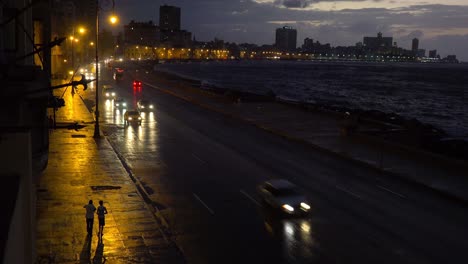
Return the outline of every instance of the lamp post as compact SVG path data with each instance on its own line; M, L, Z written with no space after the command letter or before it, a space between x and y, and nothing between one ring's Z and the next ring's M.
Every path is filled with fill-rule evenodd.
M98 48L99 26L99 9L98 4L99 6L98 0L96 0L96 26L95 47L95 68L96 72L95 76L96 76L95 98L96 109L95 112L95 121L94 138L100 138L99 117L99 65Z
M96 25L95 48L95 58L96 80L95 85L96 83L95 92L95 105L96 103L95 117L94 138L99 138L100 136L99 117L99 58L98 54L99 40L99 0L96 0ZM110 22L114 25L117 21L117 17L113 14L110 19ZM115 1L114 3L114 0L112 1L113 5L112 7L114 10Z

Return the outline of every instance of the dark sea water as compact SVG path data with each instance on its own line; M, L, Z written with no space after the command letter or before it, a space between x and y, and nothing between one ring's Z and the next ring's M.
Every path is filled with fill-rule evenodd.
M389 113L395 113L407 118L415 118L424 123L430 124L442 129L452 136L468 138L468 64L376 63L311 62L307 61L229 61L225 62L212 62L165 64L158 64L155 70L168 72L190 78L200 80L205 84L225 88L262 94L272 91L279 97L284 99L324 104L341 107L356 108L367 110L377 110Z

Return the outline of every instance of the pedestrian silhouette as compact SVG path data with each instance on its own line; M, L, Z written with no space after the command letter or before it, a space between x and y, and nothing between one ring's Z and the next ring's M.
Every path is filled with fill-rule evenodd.
M86 205L84 205L84 207L86 210L86 222L88 236L92 234L94 218L94 212L96 211L96 207L93 205L93 201L91 200L88 201L90 202Z
M105 214L107 214L108 213L106 208L107 207L103 206L103 201L101 200L100 199L99 204L100 204L97 209L98 218L99 222L99 228L98 235L102 236L103 234L103 229L105 225Z

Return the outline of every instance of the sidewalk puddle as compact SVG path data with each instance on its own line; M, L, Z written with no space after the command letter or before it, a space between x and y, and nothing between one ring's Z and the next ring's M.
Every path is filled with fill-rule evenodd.
M91 189L95 191L100 190L112 190L121 189L121 186L91 186Z

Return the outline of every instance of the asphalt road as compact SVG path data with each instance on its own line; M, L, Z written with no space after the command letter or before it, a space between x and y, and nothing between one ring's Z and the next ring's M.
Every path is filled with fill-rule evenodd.
M122 83L107 82L118 88L118 93L134 106L139 98L151 99L155 106L153 113L144 113L142 126L124 127L121 111L113 111L110 101L102 103L101 117L105 123L103 128L111 142L124 157L169 224L171 238L183 252L188 263L459 263L467 261L468 239L468 213L465 207L440 197L428 191L385 176L368 169L314 150L306 146L286 140L244 123L204 109L159 91L154 84L144 82L142 91L133 91L128 70ZM258 184L270 178L285 178L298 185L305 191L311 201L312 212L309 218L277 219L261 206L255 189ZM144 81L144 73L140 71L135 74ZM103 78L109 78L109 72Z

